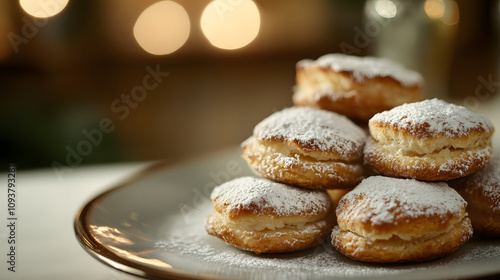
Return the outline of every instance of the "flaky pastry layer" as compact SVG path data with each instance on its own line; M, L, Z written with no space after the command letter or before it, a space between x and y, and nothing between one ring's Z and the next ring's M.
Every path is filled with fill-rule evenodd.
M370 223L358 218L358 216L368 216L363 211L363 199L361 198L343 209L343 213L337 213L337 219L338 225L342 228L350 231L366 238L373 240L388 240L394 237L404 240L411 240L418 237L425 237L430 238L439 235L448 231L467 216L465 205L460 213L450 213L444 217L437 215L418 216L414 217L411 213L404 213L405 209L395 209L395 218L392 222L376 224Z
M321 220L325 219L327 215L330 215L330 208L329 212L321 213L323 215L312 216L291 216L279 217L268 215L246 215L242 217L235 218L231 218L224 214L217 212L218 220L219 220L229 227L238 228L243 230L252 231L260 231L268 229L270 230L281 229L287 227L301 229L305 227L305 225Z
M322 219L305 223L299 221L286 224L279 228L274 224L269 228L262 229L258 226L252 229L245 221L231 221L226 217L215 211L207 218L206 228L208 233L215 236L236 247L245 250L252 251L258 254L263 253L269 253L288 252L300 250L315 246L324 242L330 232L333 222L333 214L331 213Z
M358 261L384 263L399 262L416 262L434 259L450 254L456 250L472 237L472 226L469 218L465 217L458 223L457 223L449 230L436 236L428 235L414 238L409 240L405 240L395 236L387 240L373 240L336 226L332 232L332 244L338 251L350 258Z
M379 142L369 137L366 143L364 153L364 159L365 163L377 172L384 175L402 177L428 181L445 181L466 176L473 173L482 168L488 163L492 153L491 140L486 138L484 141L475 141L476 146L464 148L450 146L446 146L429 153L418 153L416 149L409 149L412 147L421 145L414 145L403 142ZM428 149L433 149L443 145L438 144Z
M294 149L284 144L280 144L273 142L261 142L252 137L242 143L243 153L242 157L246 159L252 169L258 174L269 179L281 182L313 189L348 188L353 187L363 179L363 168L360 161L344 161L336 159L328 159L325 155L307 154L302 153L299 149Z
M452 137L445 133L437 134L432 137L426 137L424 138L401 129L396 128L386 124L373 121L370 121L369 126L370 135L371 135L373 139L383 145L390 147L390 149L406 154L423 155L433 153L438 153L442 150L451 149L455 150L479 147L491 146L491 139L493 132L488 132L476 130L470 131L464 135Z

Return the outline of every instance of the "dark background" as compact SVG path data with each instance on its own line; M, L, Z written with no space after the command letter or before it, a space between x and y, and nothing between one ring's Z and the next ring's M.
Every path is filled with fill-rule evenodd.
M41 27L32 23L42 21L27 14L17 1L1 1L0 7L0 161L4 164L12 162L25 169L49 167L56 162L63 166L74 167L87 164L128 161L171 160L198 155L237 145L250 135L255 124L274 111L292 105L291 98L295 81L295 63L302 58L316 58L326 53L340 52L364 55L386 56L422 73L426 80L426 97L440 97L479 110L480 106L494 101L500 85L499 64L500 5L498 1L392 1L386 0L360 1L340 0L302 1L298 0L256 1L261 20L259 34L250 44L235 50L224 50L211 45L200 29L200 17L208 1L175 0L186 10L191 22L190 34L186 43L174 53L157 56L145 52L134 39L132 28L141 12L156 1L109 0L105 1L70 0L62 12L45 20ZM141 84L148 67L168 72L168 76L124 117L123 112L117 113L112 104ZM388 3L397 7L397 14L391 19L381 18L374 7ZM17 45L13 44L14 34L28 39ZM104 121L113 131L106 131L99 126ZM27 21L36 27L26 34Z

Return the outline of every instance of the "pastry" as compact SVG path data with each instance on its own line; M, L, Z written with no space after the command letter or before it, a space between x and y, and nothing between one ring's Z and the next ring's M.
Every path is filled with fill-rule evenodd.
M374 170L382 175L410 178L427 181L444 181L466 176L482 168L487 164L492 153L491 139L494 129L489 119L483 115L470 111L464 107L451 104L438 99L432 99L414 103L405 104L384 112L376 114L369 120L369 129L371 136L367 140L364 151L365 163Z
M218 237L227 243L241 249L254 252L258 254L296 251L320 244L328 237L334 222L334 214L329 196L324 191L299 188L271 181L265 178L243 177L225 183L215 188L210 196L215 210L207 218L206 228L208 233Z
M468 203L467 209L474 229L474 233L482 236L495 237L500 237L500 156L494 156L488 165L483 169L467 177L451 181L450 185L456 189Z
M242 143L243 155L252 169L259 175L276 181L314 189L345 188L352 188L363 179L362 152L366 137L366 133L347 118L336 113L315 108L303 107L291 107L275 113L260 122L254 129L253 136Z
M327 190L326 190L328 195L329 195L332 202L332 208L335 209L336 209L341 198L345 195L350 191L353 189L329 189ZM336 223L336 216L335 218L335 225Z
M348 257L358 261L383 263L394 262L415 262L429 260L448 255L456 250L472 237L472 226L466 212L466 201L453 189L444 182L435 183L379 176L373 176L362 181L355 189L344 196L340 201L336 210L338 226L332 230L332 243L337 250Z
M418 101L422 100L422 92L423 78L419 73L409 70L394 62L384 58L351 56L342 54L327 54L314 61L307 59L299 61L296 66L296 85L294 89L293 101L295 106L311 106L340 113L356 121L366 122L375 114L392 108L405 103Z
M329 189L328 188L327 193L330 197L332 201L333 207L335 209L337 207L338 203L342 197L352 190L353 189Z

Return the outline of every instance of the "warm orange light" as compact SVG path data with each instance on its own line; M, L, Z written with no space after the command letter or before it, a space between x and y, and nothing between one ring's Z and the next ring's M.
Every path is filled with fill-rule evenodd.
M100 226L92 225L89 227L91 227L93 234L97 236L99 238L104 238L113 240L114 242L129 245L133 245L134 243L129 239L123 236L123 235L118 229L106 226Z
M444 0L426 0L424 4L424 9L426 13L430 18L434 19L438 19L443 17L445 13L445 5L443 1Z
M51 17L61 12L65 8L69 1L70 0L19 0L20 4L24 11L30 15L34 17L41 18L46 18Z
M133 29L135 39L142 48L149 53L156 55L170 54L182 47L189 37L190 31L190 21L187 13L183 7L175 2L171 1L162 1L154 4L145 9L138 18Z
M249 0L227 1L216 0L209 3L204 10L201 17L201 28L204 34L211 44L218 48L227 49L236 49L241 48L247 45L255 39L259 32L260 26L260 13L255 3Z
M441 0L426 0L424 4L424 9L429 18L434 19L439 19L444 23L448 25L453 25L459 23L459 8L457 3L453 0L449 1Z

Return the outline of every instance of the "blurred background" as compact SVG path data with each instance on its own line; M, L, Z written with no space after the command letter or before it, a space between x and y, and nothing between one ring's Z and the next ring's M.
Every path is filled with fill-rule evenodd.
M388 57L422 73L426 80L426 96L446 99L480 112L483 106L498 104L500 53L500 1L434 0L417 1L377 0L358 1L342 0L301 1L297 0L256 1L238 0L182 0L166 1L106 0L13 0L0 2L0 159L2 163L15 162L19 168L29 169L45 167L70 168L87 164L128 161L173 160L203 154L236 145L251 135L254 125L274 111L291 106L292 89L295 83L295 63L302 58L316 59L323 54L337 52L361 56L368 55Z

